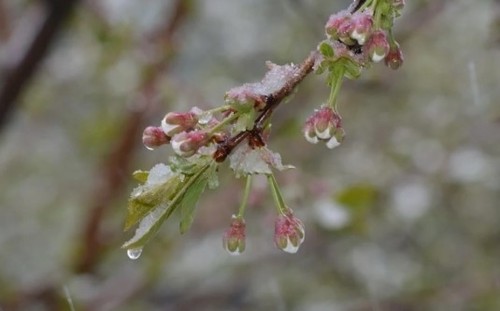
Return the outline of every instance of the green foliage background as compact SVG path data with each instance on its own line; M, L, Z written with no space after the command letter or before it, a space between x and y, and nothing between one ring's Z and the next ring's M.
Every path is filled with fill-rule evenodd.
M500 310L500 105L499 2L495 1L409 1L395 28L406 58L402 69L393 72L381 64L363 73L361 79L344 83L338 102L347 134L344 144L333 150L305 142L300 131L304 119L328 97L328 87L316 76L307 78L291 101L279 107L274 117L270 148L281 153L284 163L294 164L298 169L277 174L288 203L306 223L306 241L297 255L284 254L273 247L273 202L263 179L255 182L247 217L247 249L241 257L229 257L221 248L221 235L238 207L244 181L235 179L226 168L220 172L220 189L203 193L191 231L178 235L178 216L164 224L159 235L148 244L139 260L130 261L120 246L130 235L122 232L128 195L135 183L130 174L136 169L148 169L172 154L166 147L152 152L140 145L141 136L134 137L133 164L118 173L129 181L101 216L102 245L90 270L82 274L73 267L82 255L82 233L92 206L102 193L105 166L117 164L104 160L125 133L127 116L141 105L140 87L148 75L146 68L151 56L147 36L172 16L172 1L90 1L80 7L20 102L20 107L0 138L0 310L69 310L68 296L79 310ZM158 79L159 90L143 124L158 124L166 111L221 105L226 90L243 83L262 79L266 59L276 63L299 62L323 39L323 25L330 13L346 7L348 1L232 1L193 1L187 17L174 36L177 50L167 71ZM5 3L12 26L34 23L25 15L37 8L31 1ZM13 59L12 51L0 43L0 63L6 67ZM54 293L49 300L44 290Z

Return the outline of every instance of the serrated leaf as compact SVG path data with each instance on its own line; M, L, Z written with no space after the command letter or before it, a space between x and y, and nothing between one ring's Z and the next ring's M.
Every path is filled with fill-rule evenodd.
M322 41L319 46L319 50L322 55L326 57L333 57L334 55L334 51L332 47L327 41Z
M194 213L198 202L201 195L204 191L206 187L208 182L208 178L207 174L203 174L197 178L193 183L187 190L183 196L180 205L181 214L180 229L180 233L183 234L190 228L194 219Z
M144 192L135 196L131 197L128 203L128 214L125 223L125 230L129 229L137 223L157 206L167 201L176 191L180 182L180 176L176 176L169 179L166 182L148 189L145 189Z
M154 204L159 200L161 201L152 208L149 208L149 212L141 219L133 237L123 244L122 248L132 249L137 248L141 248L150 238L156 234L164 221L169 218L176 209L181 206L181 202L184 196L197 180L205 174L210 165L208 164L199 164L197 174L187 177L183 182L179 176L171 179L174 186L162 189L170 189L166 196L161 197L160 195L147 196L141 199L143 204L145 201L149 207Z
M145 183L147 180L149 175L149 171L148 171L137 170L132 173L134 179L141 183Z

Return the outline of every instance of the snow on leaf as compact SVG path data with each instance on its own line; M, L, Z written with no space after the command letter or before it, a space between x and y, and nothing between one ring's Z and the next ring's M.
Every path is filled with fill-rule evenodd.
M140 221L134 235L131 239L124 243L122 247L129 249L141 247L158 231L162 223L167 212L171 206L167 204L161 204L154 209L145 217Z
M272 174L271 167L280 170L295 168L290 165L283 165L281 161L281 157L278 153L274 153L266 147L262 147L253 149L247 144L242 144L235 149L233 153L229 156L230 166L238 177L250 174Z
M164 164L156 164L150 171L144 184L137 187L133 190L128 203L128 214L125 223L125 230L127 230L138 222L153 209L164 201L176 190L182 175L173 173L170 169L170 167Z

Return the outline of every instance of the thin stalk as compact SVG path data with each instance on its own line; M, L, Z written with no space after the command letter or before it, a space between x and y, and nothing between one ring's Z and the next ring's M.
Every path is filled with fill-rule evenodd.
M208 134L211 135L215 134L219 130L227 125L237 119L240 115L239 113L234 113L232 114L226 118L209 130Z
M252 175L247 175L246 180L243 197L240 205L237 217L239 218L243 218L245 209L246 209L247 204L249 195L251 188L252 179Z
M273 174L268 174L270 175L267 175L268 180L276 207L279 214L284 215L286 214L286 210L287 210L285 203L276 180Z
M328 100L328 104L332 109L336 111L337 109L337 99L340 88L342 84L345 69L342 66L337 72L337 73L335 77L335 81L332 82L330 95Z

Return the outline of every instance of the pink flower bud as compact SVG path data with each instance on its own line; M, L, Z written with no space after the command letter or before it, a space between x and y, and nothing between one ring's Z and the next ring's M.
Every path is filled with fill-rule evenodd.
M151 150L155 148L156 147L169 143L170 139L163 131L161 127L148 126L145 130L144 130L142 138L143 143L147 149Z
M403 63L404 59L402 51L398 43L395 43L392 47L391 45L389 52L386 57L384 61L385 61L385 65L394 70L398 69Z
M352 32L350 33L350 37L358 42L359 45L363 45L370 34L373 24L373 17L370 11L364 11L357 13L353 14L352 18L354 26Z
M232 217L232 221L229 228L224 232L223 239L223 248L227 251L232 255L238 255L242 253L245 249L245 240L246 232L245 234L246 226L244 219L240 217L233 215Z
M373 62L378 62L385 58L389 51L389 43L386 35L382 30L378 30L373 32L364 46L364 54L370 58Z
M194 112L189 112L184 113L174 112L170 112L166 114L161 123L161 126L165 134L171 137L176 134L181 132L190 130L194 128L198 121L198 115Z
M335 40L339 39L340 40L347 44L352 43L350 37L351 32L354 28L354 24L351 18L351 14L347 11L342 11L337 13L330 16L325 26L326 33L331 38Z
M318 143L318 141L325 141L328 148L332 149L340 144L344 136L344 131L341 124L341 118L339 114L334 111L331 107L323 106L314 112L307 120L304 127L304 135L307 141L314 144Z
M199 130L188 132L182 132L172 137L171 142L172 147L176 154L184 157L188 157L193 155L197 152L199 148L205 145L209 142L209 137L207 133Z
M301 220L294 216L292 211L290 209L283 215L279 215L275 222L275 230L274 241L276 246L280 249L286 252L291 253L296 253L303 242L305 238L305 231L304 226Z

